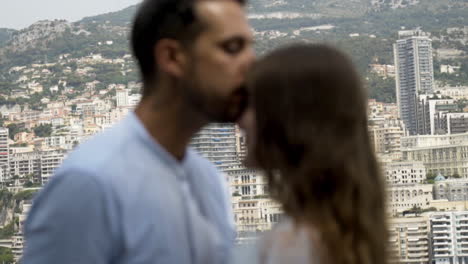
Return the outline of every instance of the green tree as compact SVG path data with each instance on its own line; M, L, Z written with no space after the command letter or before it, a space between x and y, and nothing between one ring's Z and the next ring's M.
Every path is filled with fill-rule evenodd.
M435 183L434 182L435 177L436 179L437 174L432 172L428 172L426 175L426 183L431 184Z
M42 124L44 125L40 125L33 128L35 129L33 129L36 136L41 137L49 137L52 133L52 125L50 124Z
M395 82L394 78L384 78L372 73L368 75L367 85L370 98L375 99L380 102L391 103L396 103L396 93Z
M31 200L34 196L36 193L36 191L34 190L26 190L24 191L19 192L13 196L15 197L14 198L17 202L18 203L25 200Z
M5 264L11 264L15 263L14 260L14 256L11 249L9 248L0 247L0 263Z
M5 226L6 227L0 228L0 239L7 239L14 235L15 230L14 229L14 221L13 221L9 223Z
M404 212L404 214L407 213L411 213L417 215L415 216L419 216L423 211L421 208L421 207L414 205L411 209Z
M25 131L24 124L20 124L12 123L13 124L9 124L7 127L9 131L9 138L13 140L15 135L20 132L21 132Z

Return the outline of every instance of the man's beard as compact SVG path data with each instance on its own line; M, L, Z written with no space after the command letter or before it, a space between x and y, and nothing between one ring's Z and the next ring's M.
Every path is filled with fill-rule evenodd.
M182 87L186 103L190 104L190 108L199 113L210 122L224 123L231 122L236 122L240 117L246 108L247 106L247 95L248 95L246 87L243 85L234 90L234 92L228 96L222 97L212 93L210 93L200 87L200 82L198 82L194 79L190 80L185 80L181 82Z

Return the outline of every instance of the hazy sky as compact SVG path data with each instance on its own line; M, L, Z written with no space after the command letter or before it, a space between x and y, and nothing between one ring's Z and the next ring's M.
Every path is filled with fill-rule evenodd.
M48 19L65 19L69 21L75 21L87 16L91 16L109 12L117 11L140 2L142 0L0 0L0 28L9 28L20 29L26 27L39 20Z

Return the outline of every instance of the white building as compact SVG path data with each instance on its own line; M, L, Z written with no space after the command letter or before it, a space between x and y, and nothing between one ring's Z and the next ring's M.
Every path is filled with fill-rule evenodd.
M54 150L50 151L46 151L42 152L41 157L41 181L43 185L48 182L49 178L54 174L55 169L59 167L64 159L67 153L63 150Z
M440 173L443 175L452 176L453 174L457 174L464 178L468 177L468 133L462 133L464 134L441 135L424 135L404 137L401 140L402 156L405 161L419 161L424 163L426 170L430 173Z
M432 200L433 202L433 188L432 184L406 184L404 185L394 185L387 187L387 197L388 209L392 215L400 215L409 210L415 207L424 208L429 208Z
M268 190L267 183L265 177L258 172L252 169L244 168L246 167L239 165L223 168L223 172L228 178L229 185L230 189L232 195L237 196L245 197L266 196L268 195Z
M440 180L435 182L434 187L434 198L437 200L441 199L445 199L449 201L464 201L468 200L468 179L451 179L447 180Z
M9 179L10 177L9 170L9 166L6 164L1 164L0 167L0 183L2 183Z
M396 88L397 102L401 118L404 122L411 135L417 134L416 119L417 119L416 108L416 102L415 97L420 93L426 94L433 92L433 85L434 81L433 72L433 67L432 44L431 39L420 30L399 32L400 39L394 44L394 56L396 71Z
M76 136L71 135L71 131L67 131L64 136L55 136L45 137L43 143L43 148L41 148L45 150L48 149L63 149L70 150L73 148L73 144L75 137Z
M218 123L212 123L201 130L194 136L190 144L197 152L212 162L223 172L223 167L228 167L234 164L239 164L239 159L237 154L236 137L236 129L234 124Z
M440 65L440 72L442 73L446 73L451 74L455 73L459 71L461 67L460 66L446 65Z
M9 132L7 128L0 128L0 164L8 164L9 160L9 142L8 144L9 136Z
M404 126L401 120L393 119L386 119L379 122L374 122L374 124L369 126L369 133L370 139L376 153L388 153L399 152L401 143L401 137L405 136L405 131Z
M383 164L385 178L388 184L408 184L423 183L426 179L426 168L422 162L408 162L402 161L404 162L392 162Z
M126 89L117 89L116 92L116 101L117 107L124 107L129 106L129 91Z
M468 200L460 201L437 200L435 200L430 203L430 208L434 208L438 211L467 211L468 209Z
M397 258L397 262L403 264L418 264L429 263L430 255L429 256L430 248L430 231L429 218L425 215L420 217L391 218L389 222L390 231L389 244L390 252L393 258Z
M141 94L132 94L134 95L129 95L128 98L128 105L133 107L137 106L139 102L140 102L142 97Z
M23 177L32 175L33 179L39 183L40 178L41 168L41 156L40 152L26 152L24 153L18 153L14 154L10 157L9 168L9 172L11 176L16 176Z
M431 94L418 95L418 101L416 107L416 130L419 135L423 135L428 134L432 135L439 134L446 134L447 130L441 120L447 113L456 111L459 108L453 99L443 99L439 98L439 96Z
M456 212L439 212L431 214L430 218L432 238L432 263L439 264L464 264L468 263L468 211L460 211Z
M459 86L455 87L439 87L436 92L443 96L448 96L456 100L468 98L468 86Z
M239 243L245 243L250 241L256 239L258 235L265 231L269 230L282 219L283 213L279 204L270 199L243 199L240 197L233 197L232 202L235 223L237 228L237 239Z

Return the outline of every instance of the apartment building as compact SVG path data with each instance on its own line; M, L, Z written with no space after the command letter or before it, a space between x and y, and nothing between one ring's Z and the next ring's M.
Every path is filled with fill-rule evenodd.
M451 176L455 174L459 175L464 178L468 177L468 133L462 133L464 134L441 135L424 135L404 137L401 140L402 159L406 161L416 161L423 162L428 172Z
M435 182L434 187L434 198L437 200L441 199L445 199L449 201L464 201L468 200L468 179L451 179L447 180L440 180Z
M236 128L234 124L218 123L214 123L205 127L194 136L190 144L191 147L200 154L212 162L221 170L224 165L239 163L239 158L237 153L236 138Z
M377 121L375 118L372 123L369 127L369 133L370 139L376 153L391 153L400 151L401 141L401 137L405 136L405 131L404 126L402 121L398 119L385 119L383 117L381 121Z
M392 215L397 216L402 214L406 211L412 209L413 207L428 208L430 205L430 203L433 199L433 186L430 184L405 184L403 185L392 185L387 188L387 197L388 209Z
M246 199L242 197L233 197L232 204L234 216L234 221L237 228L237 232L238 242L241 243L256 239L258 235L265 231L269 230L282 219L283 213L279 204L270 199L260 198Z
M432 263L439 264L464 264L468 263L468 211L453 211L451 212L439 212L431 214L430 219L431 227L432 249Z
M410 184L423 183L426 179L426 168L422 162L411 162L402 161L398 162L387 162L382 164L383 169L385 178L387 183L392 185L401 184Z
M54 175L53 174L56 168L58 168L66 157L67 151L63 150L49 150L51 151L46 151L42 152L41 159L41 181L43 185L48 182L49 178Z
M417 95L421 93L425 94L432 93L434 84L433 67L432 42L430 38L420 30L399 32L399 38L394 45L394 56L396 71L396 88L397 102L401 119L404 121L406 127L409 131L410 135L414 135L418 133L417 124Z
M401 264L424 264L429 263L430 257L430 231L429 216L421 216L419 217L412 217L394 218L390 219L389 226L390 230L389 231L390 236L389 239L389 243L390 255L393 261Z

